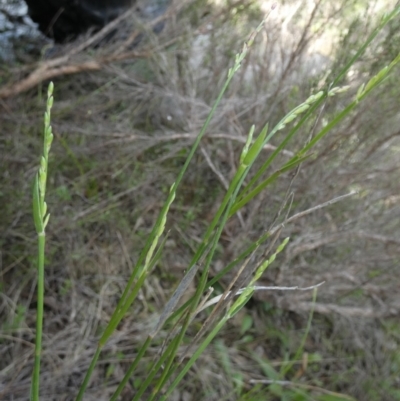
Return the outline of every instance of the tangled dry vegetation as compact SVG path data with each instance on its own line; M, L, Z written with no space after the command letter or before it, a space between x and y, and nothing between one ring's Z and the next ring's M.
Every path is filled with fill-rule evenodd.
M0 86L1 207L0 399L25 400L29 391L32 364L35 311L35 242L30 202L32 179L40 152L43 103L42 82L50 77L55 81L54 132L48 200L52 215L48 230L42 388L42 400L70 400L75 396L101 333L115 306L127 277L170 187L219 90L235 52L266 10L258 2L238 1L222 6L202 1L174 4L157 20L140 26L128 13L93 37L61 48L38 64L1 66ZM339 392L361 400L400 400L400 340L400 287L399 70L318 146L318 152L293 175L283 175L270 191L263 193L226 226L211 274L217 273L274 222L356 189L359 195L288 223L281 234L292 240L262 280L266 285L306 287L324 281L314 304L309 292L266 292L257 294L251 304L227 325L219 339L208 348L171 399L180 400L310 399ZM250 125L262 126L267 121L274 122L329 81L362 41L387 2L369 7L363 1L319 2L290 1L277 5L219 109L171 208L165 252L149 278L139 299L105 348L85 400L107 400L122 377L137 348L151 330L158 315L181 278L189 260L233 174ZM325 103L317 119L288 145L280 160L294 153L352 97L362 81L395 57L400 47L398 18L383 32L344 79L350 91ZM289 363L293 364L280 390L254 383L273 378L270 373ZM316 311L300 358L293 360L313 307ZM142 378L138 374L125 389L122 399L130 400ZM144 362L149 364L158 352L161 343L155 343ZM166 25L157 37L150 29L162 20ZM267 155L280 140L279 134L264 150ZM111 38L107 35L117 27L121 29ZM301 390L307 398L293 398ZM144 31L147 36L132 48ZM243 395L254 387L252 398ZM281 164L277 159L270 171Z

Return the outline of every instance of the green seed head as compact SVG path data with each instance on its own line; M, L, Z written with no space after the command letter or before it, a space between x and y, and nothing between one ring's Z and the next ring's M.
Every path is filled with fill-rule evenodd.
M48 97L52 96L54 88L54 83L51 81L48 86L48 90L47 95Z

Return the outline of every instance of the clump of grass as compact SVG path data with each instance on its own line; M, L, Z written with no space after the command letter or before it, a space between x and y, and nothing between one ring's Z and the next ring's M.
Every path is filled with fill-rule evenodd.
M271 227L211 281L207 279L209 270L224 228L229 218L237 213L263 190L272 184L283 172L296 171L300 165L311 157L315 146L377 87L385 80L392 69L400 60L399 55L358 90L355 98L293 156L270 176L264 177L273 160L282 152L286 145L329 98L338 95L348 88L338 86L342 78L382 28L398 13L397 9L383 18L379 26L329 86L311 96L288 113L270 130L267 123L253 142L255 127L251 127L247 140L240 157L237 170L215 215L208 227L188 267L186 275L167 304L154 329L148 336L110 400L116 400L127 382L135 372L148 348L163 326L169 326L170 334L157 358L149 367L146 378L138 388L134 400L138 400L151 388L148 398L166 400L224 325L243 308L257 289L256 282L287 244L289 239L278 241L284 224L322 207L332 204L337 198L291 217L287 214L283 223ZM118 304L99 341L98 346L76 400L82 399L102 350L137 297L149 273L160 258L167 238L165 231L168 214L182 179L219 104L234 75L240 68L257 33L261 29L262 23L251 35L240 53L236 55L235 64L229 70L227 79L176 180L171 187L164 205L137 261ZM35 180L34 193L34 218L39 240L38 318L35 367L32 385L32 399L38 400L43 302L44 247L45 234L44 230L48 220L45 197L48 157L52 137L50 125L50 110L52 103L52 86L50 86L45 121L44 152L39 173ZM187 331L193 320L206 304L208 298L211 294L213 284L238 265L239 269L222 296L216 301L216 305L183 355L178 357L178 350L183 344ZM294 122L293 126L273 153L256 171L245 186L246 179L264 147L276 133L289 127ZM184 305L177 309L178 302L198 272L201 276L195 293ZM262 256L254 263L256 252L262 250ZM284 202L290 205L291 200L289 192ZM185 356L190 354L190 358L185 363ZM282 374L291 367L289 363Z

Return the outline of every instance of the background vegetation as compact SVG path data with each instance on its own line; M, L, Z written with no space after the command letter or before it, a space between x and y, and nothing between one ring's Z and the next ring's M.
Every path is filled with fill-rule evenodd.
M190 1L168 10L163 31L157 36L132 18L125 19L114 36L83 46L88 39L58 48L38 37L31 53L0 64L0 104L1 200L0 229L1 258L0 399L27 400L31 379L36 303L36 241L31 211L31 187L42 146L41 131L47 80L17 94L16 85L44 64L43 75L55 81L55 102L52 113L53 140L46 198L52 215L47 231L44 331L41 394L43 400L73 400L87 369L101 333L109 319L170 188L225 79L227 70L248 34L272 7L259 1L218 2ZM292 239L260 281L266 285L307 287L325 280L314 303L309 292L260 292L224 329L196 363L170 399L180 400L346 400L400 400L400 325L400 289L399 69L318 145L317 152L294 174L284 175L227 224L210 274L215 275L272 224L290 188L293 214L355 189L359 195L311 214L285 227L281 236ZM234 173L250 126L275 125L282 116L334 78L376 25L383 11L392 9L395 2L323 1L311 2L278 2L221 104L177 194L168 222L169 235L162 255L135 303L104 350L85 399L108 400L114 391L180 280ZM305 127L271 166L271 172L307 141L316 128L322 128L355 94L360 85L398 55L400 47L400 18L393 19L342 81L350 90L325 102L318 118ZM136 375L125 388L121 399L130 400L145 377ZM154 342L139 368L145 372L162 344ZM66 55L63 73L55 76L50 62ZM284 137L282 131L263 151L267 156ZM128 40L139 32L148 33L133 49ZM224 277L216 290L221 292L230 278ZM306 323L314 308L310 331ZM194 293L196 280L185 298ZM189 332L187 342L197 333ZM297 352L304 337L305 345Z

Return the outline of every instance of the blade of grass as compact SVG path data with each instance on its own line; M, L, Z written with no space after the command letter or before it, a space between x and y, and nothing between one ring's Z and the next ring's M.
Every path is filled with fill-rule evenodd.
M286 375L288 373L295 363L295 361L299 360L304 349L305 343L306 341L311 328L312 320L313 318L315 305L317 296L318 288L315 288L313 292L312 307L309 315L305 332L303 336L300 344L294 356L291 361L290 360L287 364L283 364L280 373L281 378L284 378Z
M396 6L390 13L386 13L383 15L379 24L376 28L370 35L367 39L365 43L359 48L352 58L351 58L332 83L332 87L337 85L340 81L345 75L354 63L365 51L370 44L382 29L395 17L400 13L400 6Z
M54 101L53 96L54 85L51 81L48 87L46 109L44 117L44 128L43 151L41 158L39 170L34 179L33 194L33 216L36 230L38 237L38 250L37 267L38 271L37 278L37 312L36 321L35 350L34 367L32 377L30 400L34 401L39 401L40 375L40 368L42 349L43 316L44 306L44 274L45 252L45 229L51 215L47 214L47 205L45 201L45 196L47 180L48 164L49 151L53 140L53 135L51 125L51 109Z

